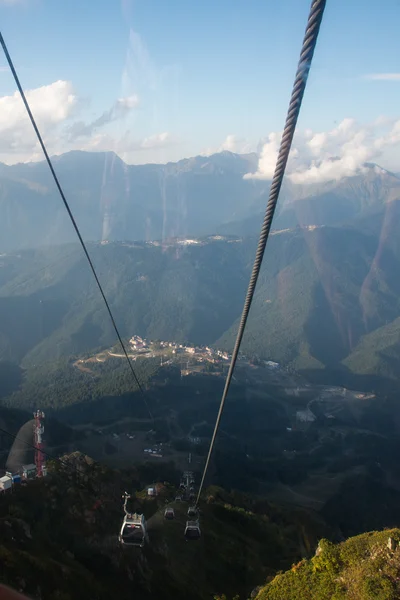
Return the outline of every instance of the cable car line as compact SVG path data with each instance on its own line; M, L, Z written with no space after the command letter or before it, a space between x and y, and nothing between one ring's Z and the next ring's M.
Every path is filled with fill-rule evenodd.
M196 506L198 504L208 469L226 399L229 389L246 325L266 246L284 175L299 114L311 64L326 3L326 0L312 0L311 6L290 101L272 182L253 267L245 300L231 361L224 388L209 449L198 492Z
M187 513L188 518L197 517L196 521L187 521L184 536L188 539L197 539L201 535L198 516L198 504L203 488L227 396L232 379L262 263L291 147L313 57L326 3L326 0L312 0L309 16L288 110L285 124L258 244L253 267L248 287L229 369L227 375L223 392L196 500ZM154 422L144 391L136 375L96 271L51 161L15 69L3 37L0 31L0 42L16 84L61 198L70 218L98 287L135 382L142 395L145 404L151 418ZM127 502L130 496L125 492L124 512L125 516L119 536L120 543L143 546L147 531L146 522L143 515L134 514L127 512ZM36 450L36 446L1 428L0 432L4 433ZM44 454L81 474L78 469L41 449ZM140 543L135 541L139 533L141 537ZM189 491L195 490L189 487Z
M141 394L146 407L151 419L154 423L154 418L147 401L145 393L134 370L116 323L110 307L97 274L95 268L70 207L66 198L39 130L27 100L4 39L0 31L0 42L22 100L48 165L55 183L68 214L79 240L86 257L95 280L104 302L113 326L135 382Z

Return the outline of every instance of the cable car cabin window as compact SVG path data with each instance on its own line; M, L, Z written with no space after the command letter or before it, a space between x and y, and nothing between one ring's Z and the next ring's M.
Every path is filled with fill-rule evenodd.
M123 529L122 536L122 541L127 544L131 543L134 544L138 543L139 544L143 542L144 536L142 527L139 525L130 524L126 524Z
M185 538L188 539L192 540L200 538L200 533L198 529L187 529L185 533Z

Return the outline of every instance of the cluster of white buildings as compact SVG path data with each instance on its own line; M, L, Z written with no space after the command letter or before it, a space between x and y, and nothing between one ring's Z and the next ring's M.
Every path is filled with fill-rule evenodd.
M179 354L186 353L195 356L200 360L212 360L217 357L228 361L230 357L228 353L220 350L215 350L207 346L205 347L201 347L187 346L183 344L179 344L174 342L160 341L160 348L171 349L173 354Z
M27 465L23 465L20 471L16 473L12 473L7 471L4 476L0 477L0 493L10 490L17 484L19 484L23 481L25 481L36 478L37 474L37 469L35 464L31 464ZM46 468L47 467L43 466L42 471L42 476L45 476L47 473Z
M129 340L130 347L131 345L132 350L139 350L148 349L148 345L147 341L139 336L135 335Z

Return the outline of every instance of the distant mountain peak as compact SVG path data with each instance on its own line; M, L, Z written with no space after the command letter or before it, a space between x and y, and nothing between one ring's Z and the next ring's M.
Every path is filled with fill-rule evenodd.
M72 150L65 153L59 155L55 155L51 157L53 162L57 163L62 163L66 164L77 160L82 161L89 161L93 163L95 162L98 163L102 161L109 160L116 161L120 163L125 162L113 151L96 152L92 152L81 150Z
M380 166L375 163L370 163L366 162L363 166L378 175L383 175L381 176L387 175L391 177L395 177L397 179L399 178L398 175Z

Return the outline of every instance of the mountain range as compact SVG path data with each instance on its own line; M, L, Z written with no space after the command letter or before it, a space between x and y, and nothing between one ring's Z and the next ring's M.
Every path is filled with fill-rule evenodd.
M246 173L256 169L257 155L236 155L228 152L162 165L127 166L114 154L72 152L56 158L55 165L85 239L93 240L88 247L124 337L135 333L151 339L165 339L232 348L255 251L256 241L270 182L243 178ZM382 377L397 381L397 360L400 354L400 245L396 230L400 215L400 179L394 174L370 163L356 176L332 182L302 186L285 181L243 343L243 352L289 364L300 370ZM3 250L0 260L0 358L28 365L113 344L116 338L83 255L77 244L68 243L75 235L55 192L44 162L0 167L0 208L5 216L0 223L0 244Z
M126 165L115 153L92 153L75 151L53 158L54 166L84 239L88 241L154 240L174 237L207 235L213 233L249 235L258 233L270 186L270 181L244 178L245 173L255 172L257 168L257 154L239 155L225 151L208 157L200 156L162 165ZM75 234L46 164L46 162L9 165L0 164L0 252L76 241ZM274 226L278 229L309 225L329 225L340 224L361 216L379 213L383 207L400 197L400 180L397 176L369 163L361 173L353 177L321 184L295 185L287 177L282 188Z
M56 172L85 240L92 241L146 240L211 233L222 223L232 218L260 196L264 197L269 182L255 182L244 180L242 175L256 168L256 155L241 156L226 152L209 157L197 157L163 165L128 166L114 153L70 152L53 159ZM75 241L75 235L48 169L47 163L30 163L10 166L0 165L0 209L3 216L0 226L0 252L35 247L44 243L50 245Z

